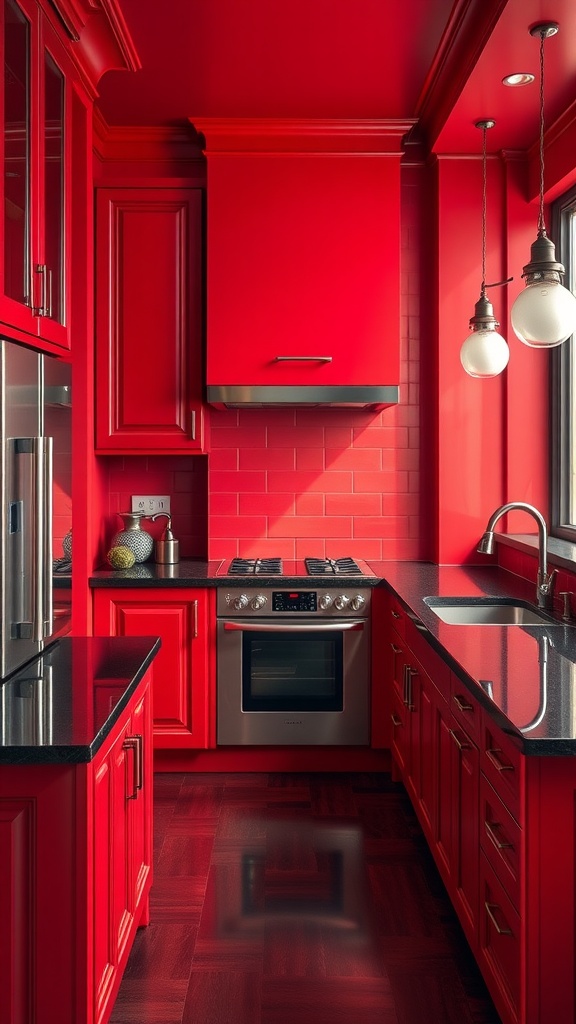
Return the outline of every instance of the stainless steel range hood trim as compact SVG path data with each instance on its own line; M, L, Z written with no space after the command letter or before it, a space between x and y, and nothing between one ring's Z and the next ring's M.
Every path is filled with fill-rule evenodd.
M217 408L271 407L275 406L310 407L318 406L359 408L381 407L399 403L399 387L395 385L377 386L273 386L210 385L207 388L207 402Z

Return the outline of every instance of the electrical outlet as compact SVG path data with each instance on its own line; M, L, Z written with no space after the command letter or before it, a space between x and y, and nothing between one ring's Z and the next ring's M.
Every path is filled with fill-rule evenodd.
M131 511L140 511L147 515L153 515L160 512L170 513L170 496L151 496L133 495L131 498Z

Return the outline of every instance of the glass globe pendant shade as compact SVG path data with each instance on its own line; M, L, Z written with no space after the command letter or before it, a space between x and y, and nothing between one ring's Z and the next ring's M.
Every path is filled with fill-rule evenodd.
M487 378L499 375L507 366L509 359L509 349L505 339L495 329L500 325L493 314L493 307L483 292L475 306L475 314L470 320L471 333L462 344L460 352L460 361L465 371L471 376L479 378Z
M558 346L576 331L576 296L559 282L556 274L551 279L542 277L527 284L525 289L518 295L511 309L511 323L516 336L527 346L535 348L548 348Z
M507 366L509 359L509 348L504 338L493 329L474 330L463 342L460 352L460 360L465 371L471 376L479 378L487 378L499 375Z

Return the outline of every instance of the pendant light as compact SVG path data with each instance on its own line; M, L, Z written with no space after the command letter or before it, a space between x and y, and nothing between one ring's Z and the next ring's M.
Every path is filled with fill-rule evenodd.
M517 297L511 309L511 321L513 329L518 338L530 348L547 348L559 345L576 331L576 297L562 283L565 270L562 264L556 261L554 241L547 237L544 219L544 40L556 34L559 27L555 22L535 24L530 30L530 35L540 37L540 131L539 144L540 166L539 210L537 236L531 247L531 260L523 269L526 287Z
M469 323L472 332L463 342L460 352L460 360L465 371L471 376L481 378L498 376L505 368L509 359L509 349L505 340L497 331L499 323L494 316L493 307L486 295L486 288L491 286L486 284L486 209L487 173L486 132L496 124L494 120L477 121L475 126L483 131L483 161L482 165L483 177L482 208L482 280L480 297L475 306L475 312Z

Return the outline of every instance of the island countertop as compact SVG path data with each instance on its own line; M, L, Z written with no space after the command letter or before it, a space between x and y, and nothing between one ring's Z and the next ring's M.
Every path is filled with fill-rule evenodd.
M0 771L2 764L25 765L86 763L92 759L130 699L160 647L160 640L155 637L65 637L55 642L42 654L0 684Z

